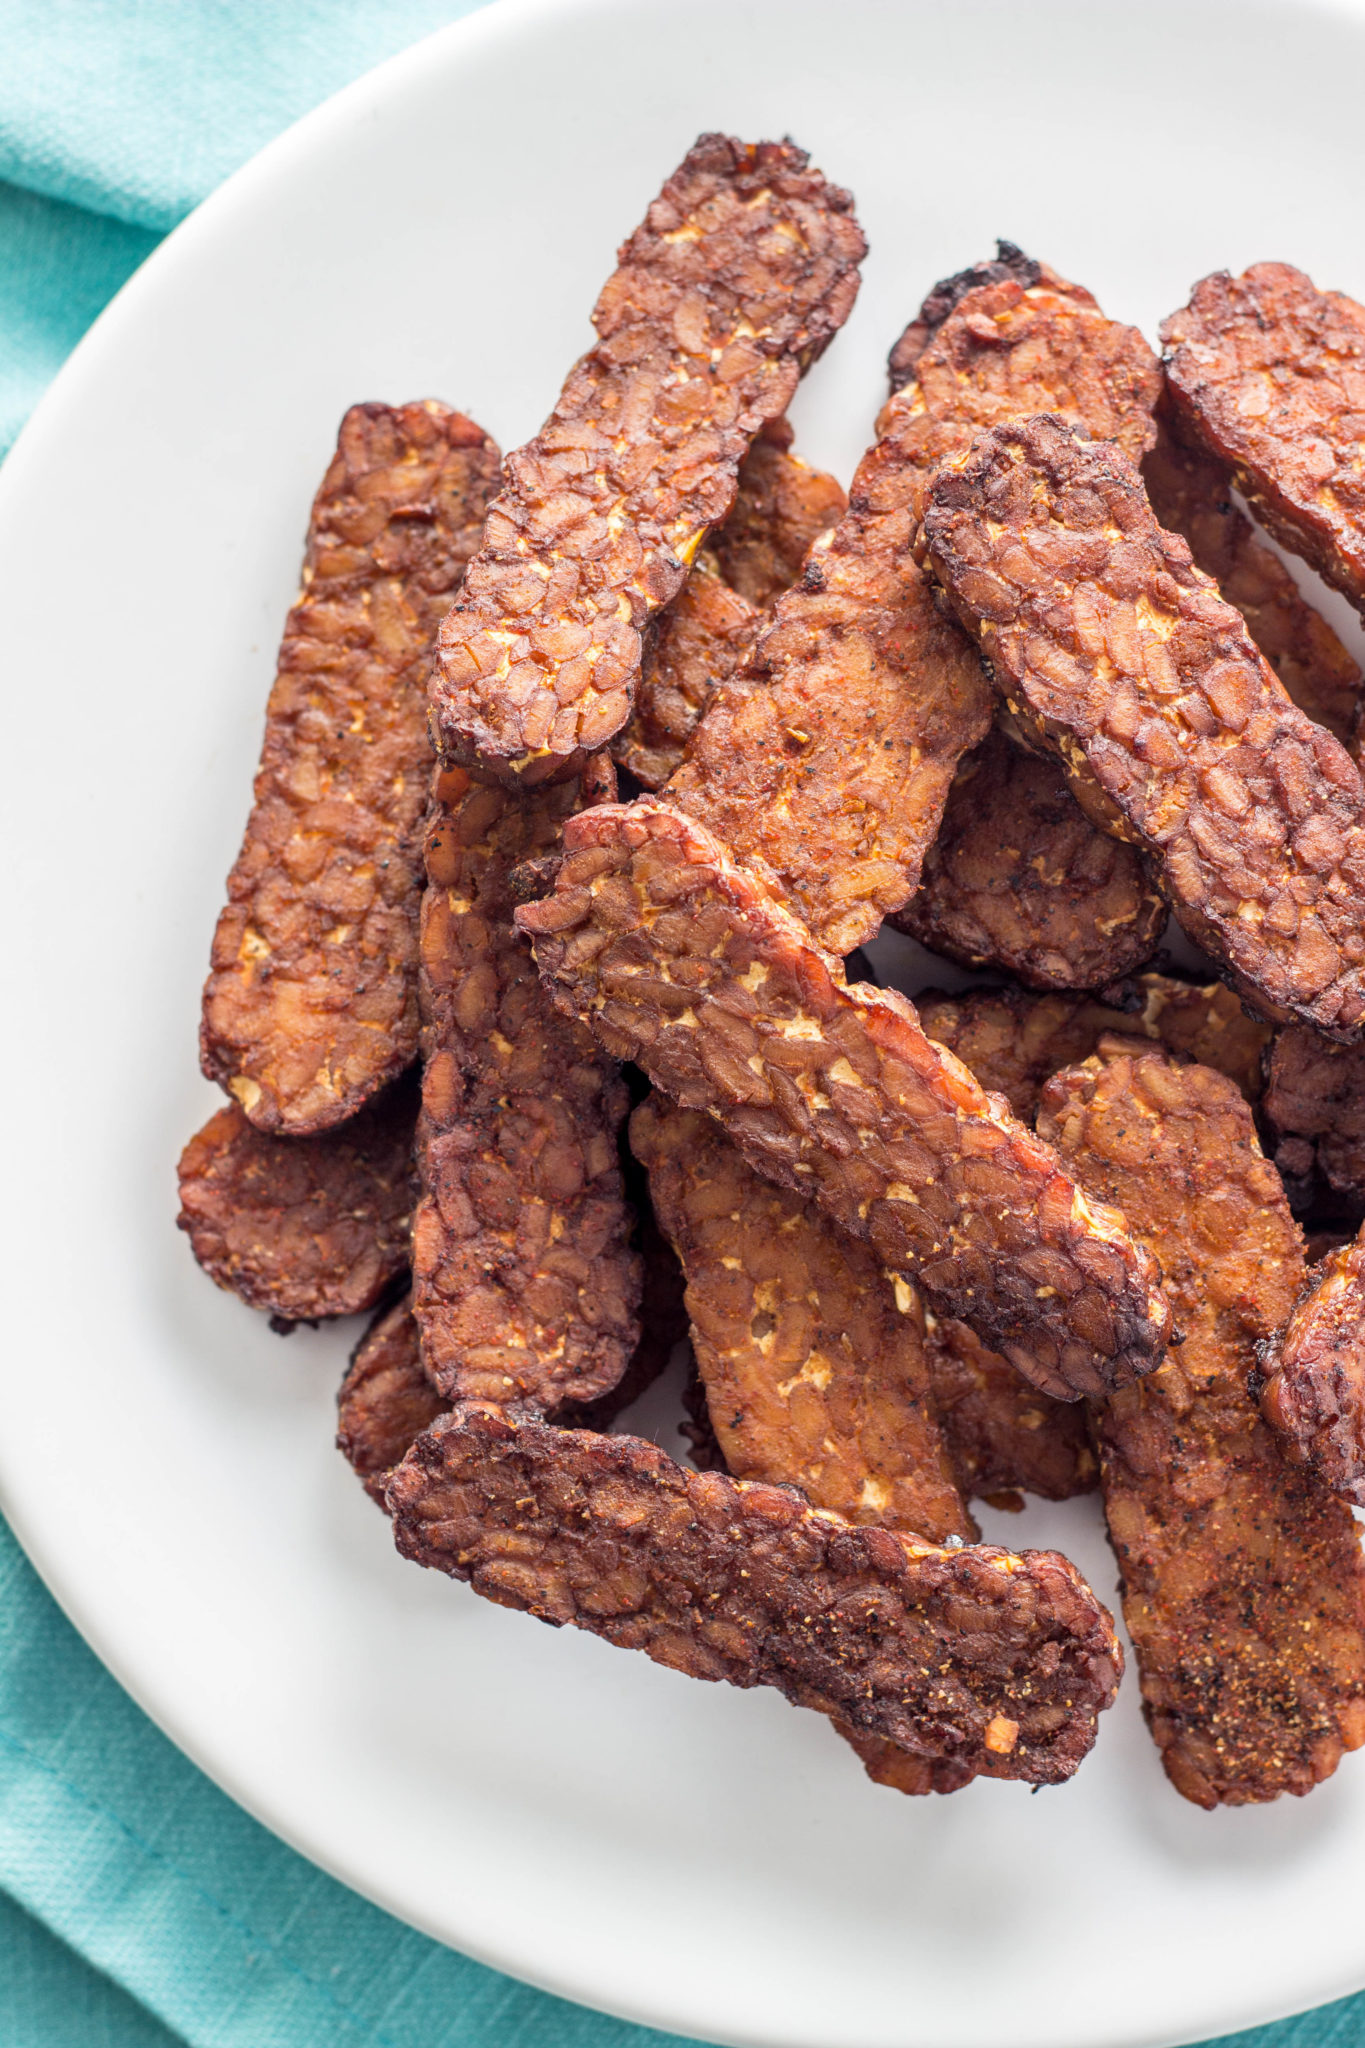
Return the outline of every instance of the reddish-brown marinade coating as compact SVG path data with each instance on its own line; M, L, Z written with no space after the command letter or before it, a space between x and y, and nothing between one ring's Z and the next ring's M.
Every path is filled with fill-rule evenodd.
M1293 1458L1309 1463L1333 1491L1358 1506L1365 1506L1365 1240L1359 1237L1329 1252L1320 1266L1310 1273L1308 1286L1282 1331L1259 1349L1262 1412Z
M773 421L750 449L739 469L737 496L729 516L708 542L726 582L756 608L766 607L799 579L808 550L820 534L837 524L846 509L847 497L836 477L812 467L790 452L793 436L788 420Z
M647 790L659 791L682 763L686 746L717 684L729 676L754 636L761 615L756 607L729 586L709 549L700 554L681 591L647 637L636 700L629 721L611 742L611 756Z
M422 1369L419 1338L408 1295L375 1318L358 1343L338 1393L338 1429L336 1443L375 1503L384 1508L387 1480L418 1436L449 1408L449 1403L431 1384Z
M1042 415L983 435L962 468L943 471L932 486L922 532L928 560L956 611L977 635L1009 710L1062 756L1084 801L1098 796L1103 822L1159 859L1163 886L1190 937L1221 961L1243 992L1271 1015L1299 1017L1347 1040L1365 1025L1365 788L1346 750L1296 708L1251 640L1242 617L1193 565L1186 543L1158 527L1137 470L1114 445L1082 441L1057 417Z
M307 1135L341 1124L414 1060L418 1046L416 911L422 883L421 836L432 758L425 728L427 678L436 634L474 551L500 468L498 448L471 420L436 403L354 406L342 421L336 453L312 508L300 596L288 618L270 699L252 810L215 933L201 1025L201 1064L262 1130Z
M898 993L844 983L840 969L755 877L695 822L654 798L629 806L605 805L569 821L554 893L516 912L556 1003L589 1024L607 1050L635 1060L674 1101L713 1112L760 1174L817 1199L849 1233L869 1241L883 1267L921 1283L935 1311L960 1316L1037 1383L1065 1398L1119 1384L1156 1364L1165 1346L1168 1316L1153 1260L1133 1246L1114 1212L1092 1206L1058 1163L954 1057L924 1035L913 1007Z
M1217 582L1223 597L1240 611L1253 639L1298 707L1344 743L1350 738L1361 699L1361 671L1327 623L1303 597L1282 561L1256 537L1254 528L1233 501L1227 466L1182 444L1173 434L1163 406L1158 412L1158 439L1141 466L1153 512L1161 526L1187 540L1196 565Z
M1096 989L1135 970L1156 951L1168 913L1142 853L1100 832L1079 807L1056 761L1022 749L995 726L981 745L963 759L954 778L937 838L926 855L918 891L889 921L935 952L974 968L996 967L1031 989Z
M1365 434L1365 308L1341 293L1319 291L1304 273L1284 263L1260 263L1237 277L1218 272L1197 284L1186 307L1162 323L1167 383L1180 436L1226 464L1254 512L1277 541L1302 556L1359 606L1365 606L1365 480L1360 449Z
M1045 1090L1038 1125L1075 1169L1123 1211L1159 1257L1182 1341L1157 1371L1092 1408L1107 1518L1120 1569L1126 1619L1137 1652L1144 1708L1168 1775L1180 1793L1200 1806L1237 1805L1305 1792L1333 1772L1344 1750L1365 1742L1365 1568L1353 1519L1314 1472L1287 1463L1247 1389L1256 1347L1285 1321L1304 1276L1302 1241L1273 1168L1260 1154L1250 1110L1232 1083L1208 1069L1113 1038L1090 1061L1055 1076Z
M1004 1095L1019 1120L1033 1123L1044 1083L1057 1069L1086 1060L1107 1033L1143 1036L1227 1075L1253 1104L1259 1095L1261 1055L1271 1036L1270 1028L1247 1014L1236 997L1223 983L1191 984L1149 972L1108 991L1109 999L1030 994L1009 988L969 990L955 995L929 989L917 999L921 1024L928 1035L951 1050L988 1090Z
M935 1541L976 1535L944 1452L926 1366L922 1306L904 1281L896 1292L867 1245L840 1232L815 1204L759 1178L711 1117L676 1107L655 1092L634 1111L630 1128L631 1148L648 1170L653 1204L684 1268L693 1346L724 1468L734 1477L798 1486L812 1505L833 1509L852 1522L882 1523Z
M1050 1552L1017 1555L987 1546L940 1549L887 1529L854 1526L783 1489L683 1470L652 1444L475 1414L441 1424L419 1439L388 1485L395 1537L402 1554L470 1583L478 1594L558 1625L572 1624L697 1678L775 1687L794 1703L830 1714L864 1735L886 1738L928 1762L966 1763L994 1774L1047 1784L1068 1779L1093 1743L1098 1715L1113 1699L1122 1659L1108 1614L1066 1560Z
M555 853L564 819L584 797L578 782L542 786L525 794L478 782L458 767L442 773L426 842L428 887L422 903L421 948L424 1074L418 1149L422 1191L413 1229L414 1299L427 1373L452 1400L478 1400L538 1412L601 1394L618 1381L636 1344L640 1274L617 1148L628 1099L616 1068L583 1027L555 1011L537 976L528 945L513 927L509 877L519 862Z
M933 1397L950 1461L963 1494L1008 1509L1023 1508L1022 1492L1057 1501L1095 1489L1099 1480L1083 1404L1056 1401L1026 1382L1002 1356L986 1347L966 1324L953 1318L928 1318L927 1351Z
M1263 1109L1276 1138L1275 1160L1290 1181L1308 1189L1316 1172L1349 1212L1365 1203L1365 1046L1340 1046L1305 1026L1292 1025L1277 1033L1267 1061Z
M179 1160L180 1228L188 1233L195 1258L213 1280L248 1304L287 1322L357 1314L370 1310L407 1266L416 1187L412 1151L418 1092L415 1077L396 1083L342 1126L314 1137L280 1138L258 1131L235 1104L224 1107L188 1142Z
M802 372L821 354L852 309L865 243L848 194L827 182L791 142L749 144L715 134L700 137L627 243L592 315L599 341L575 366L545 427L511 457L459 601L440 631L440 665L431 688L433 736L444 760L472 762L509 783L569 776L629 718L646 622L676 596L703 539L732 509L739 464L764 424L784 414Z

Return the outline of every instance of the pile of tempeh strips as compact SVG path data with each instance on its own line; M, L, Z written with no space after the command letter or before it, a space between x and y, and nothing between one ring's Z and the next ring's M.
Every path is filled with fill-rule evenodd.
M913 1793L954 1791L979 1775L1061 1782L1088 1752L1124 1662L1110 1615L1065 1557L982 1545L968 1505L1102 1491L1148 1722L1175 1789L1205 1808L1305 1793L1365 1738L1365 1570L1349 1505L1365 1496L1365 1110L1365 793L1353 754L1362 675L1235 500L1365 610L1365 309L1278 263L1206 279L1162 330L1166 356L1017 247L937 285L891 352L891 393L848 492L792 454L791 394L851 311L865 246L850 200L793 146L704 135L663 186L596 302L595 335L535 440L504 459L480 426L437 402L353 407L314 506L300 596L286 627L249 823L215 936L202 1022L202 1065L231 1098L181 1157L182 1224L204 1269L278 1325L378 1310L342 1385L340 1444L409 1555L554 1624L569 1622L698 1677L769 1686L827 1716L879 1782ZM991 983L911 1002L876 985L859 949L887 920ZM611 1426L690 1335L693 1466ZM1209 959L1205 981L1160 970L1167 912Z

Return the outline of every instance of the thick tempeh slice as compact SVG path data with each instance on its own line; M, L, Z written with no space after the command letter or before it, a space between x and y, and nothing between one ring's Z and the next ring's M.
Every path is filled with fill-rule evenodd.
M630 713L645 624L677 594L703 538L731 511L740 461L765 423L784 414L800 375L831 341L853 306L865 243L848 195L808 167L808 155L790 142L748 144L714 133L700 137L625 246L592 315L599 342L577 363L541 433L510 457L461 597L440 631L441 664L432 686L433 735L445 761L466 761L501 779L537 781L574 773L624 725Z
M1365 308L1341 293L1319 291L1304 273L1284 263L1260 263L1237 277L1217 272L1196 285L1188 305L1161 324L1168 386L1180 435L1227 465L1253 510L1275 539L1307 560L1358 605L1365 609L1365 478L1361 461L1365 435Z
M1270 1027L1248 1015L1237 998L1223 983L1193 984L1150 972L1107 991L1108 1002L1094 997L1039 996L1008 988L972 990L955 994L932 990L922 992L917 1005L923 1030L962 1060L986 1089L1004 1095L1018 1119L1032 1125L1045 1081L1061 1067L1079 1063L1092 1054L1105 1034L1141 1035L1229 1076L1253 1105L1259 1098L1262 1054L1272 1035Z
M841 1233L816 1205L757 1176L711 1117L669 1103L656 1092L635 1110L630 1125L631 1148L649 1172L651 1194L660 1221L683 1264L695 1353L724 1467L735 1477L798 1486L812 1505L833 1509L852 1522L882 1523L936 1541L974 1536L937 1426L925 1355L923 1309L903 1281L898 1294L866 1244Z
M1332 1490L1358 1506L1365 1506L1365 1238L1359 1237L1330 1252L1310 1277L1310 1284L1280 1334L1260 1347L1261 1410L1291 1455L1310 1464Z
M584 1028L556 1011L538 980L529 948L512 923L511 873L520 862L556 853L564 819L586 795L576 780L519 793L476 781L457 767L437 777L436 805L427 835L428 887L422 903L421 956L424 1074L418 1149L423 1191L413 1230L414 1300L427 1372L448 1397L542 1411L603 1393L620 1379L636 1343L640 1272L617 1148L628 1107L624 1082Z
M1257 537L1251 523L1233 502L1228 468L1210 456L1187 447L1173 434L1164 403L1158 410L1158 439L1141 464L1151 506L1160 525L1187 540L1197 566L1218 583L1222 596L1240 611L1251 635L1296 705L1345 744L1350 739L1361 698L1361 671L1327 623L1303 597L1281 560Z
M215 934L201 1026L201 1065L263 1130L307 1135L342 1123L415 1060L417 1045L417 907L422 878L420 837L432 761L426 733L426 680L436 634L477 543L499 468L498 448L473 422L433 401L396 407L361 404L345 414L334 458L312 509L300 596L288 618L269 704L253 807Z
M408 1265L411 1221L417 1193L412 1149L419 1094L414 1076L394 1084L343 1125L313 1137L277 1138L255 1128L235 1104L224 1107L185 1146L178 1169L181 1210L177 1223L189 1236L195 1258L213 1280L248 1304L287 1322L356 1314L370 1310Z
M1057 1162L953 1057L925 1037L911 1004L896 993L843 982L840 968L792 916L699 825L654 798L629 806L605 805L569 821L554 894L517 912L556 1003L590 1025L608 1050L636 1060L675 1101L712 1110L758 1172L815 1197L846 1230L869 1241L887 1269L919 1280L937 1311L961 1316L1035 1382L1064 1397L1101 1390L1151 1368L1163 1353L1168 1317L1154 1262L1126 1238L1120 1216L1093 1207Z
M396 1541L402 1554L471 1583L477 1593L555 1624L572 1624L697 1678L775 1687L788 1698L933 1762L967 1763L996 1775L1049 1784L1069 1778L1093 1743L1098 1715L1113 1699L1122 1660L1109 1616L1066 1560L1050 1552L1017 1555L990 1547L939 1549L885 1529L856 1527L784 1490L684 1470L640 1438L598 1436L476 1414L442 1423L419 1439L388 1485Z
M1263 1110L1278 1140L1273 1157L1288 1182L1311 1195L1316 1170L1339 1206L1358 1216L1365 1201L1365 1045L1342 1046L1304 1025L1290 1025L1276 1034L1267 1062Z
M409 1295L376 1317L357 1344L338 1392L338 1429L336 1443L371 1497L382 1509L388 1479L418 1436L449 1408L449 1401L434 1388L422 1369L419 1338Z
M889 922L933 951L972 967L1002 969L1030 988L1080 990L1102 987L1141 966L1157 949L1167 912L1143 854L1099 831L1079 807L1057 762L1018 747L997 727L958 765L937 838L925 858L918 892Z
M1098 1466L1092 1448L1083 1404L1056 1401L1025 1381L1003 1357L989 1349L963 1321L930 1316L926 1332L932 1395L950 1460L962 1494L1005 1508L1022 1508L1021 1491L1057 1501L1093 1490L1098 1483Z
M1273 1015L1294 1015L1348 1040L1365 1025L1365 788L1346 750L1296 708L1251 640L1241 616L1192 565L1187 544L1158 527L1136 469L1114 445L1081 441L1060 418L1044 415L995 430L980 439L962 468L941 471L931 490L922 533L928 559L957 612L978 636L1005 702L1073 768L1081 801L1100 801L1102 822L1159 858L1163 885L1190 936L1224 963L1244 993Z
M1302 1242L1273 1169L1260 1153L1249 1108L1227 1078L1125 1040L1105 1040L1097 1056L1056 1076L1045 1089L1038 1125L1074 1168L1116 1202L1159 1257L1182 1341L1158 1371L1093 1408L1109 1531L1120 1563L1126 1620L1137 1651L1145 1710L1169 1777L1183 1796L1202 1806L1256 1802L1307 1790L1334 1771L1343 1751L1365 1742L1365 1570L1355 1523L1315 1473L1287 1464L1247 1390L1257 1344L1283 1324L1305 1275Z

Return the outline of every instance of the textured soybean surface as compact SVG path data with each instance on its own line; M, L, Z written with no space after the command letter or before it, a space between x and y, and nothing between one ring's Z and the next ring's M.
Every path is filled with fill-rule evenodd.
M1076 293L1048 266L1026 255L1016 244L997 239L997 258L975 264L938 282L926 296L919 311L894 344L888 358L888 381L893 395L914 376L915 368L929 342L963 298L977 287L1012 281L1025 289L1043 283ZM1088 293L1079 294L1085 302L1094 304Z
M1365 1205L1365 1046L1340 1046L1304 1025L1292 1025L1277 1033L1268 1059L1263 1107L1276 1139L1275 1160L1286 1180L1312 1200L1320 1179L1327 1207L1358 1216Z
M1000 969L1031 989L1096 989L1139 968L1157 950L1167 910L1143 854L1097 830L1074 799L1059 763L1018 747L997 727L958 766L936 840L925 858L918 892L890 921L930 949L970 967Z
M1330 1252L1311 1278L1311 1287L1295 1306L1285 1329L1261 1348L1262 1411L1293 1455L1311 1464L1331 1489L1359 1506L1365 1506L1365 1244L1358 1238Z
M1050 1784L1070 1777L1093 1743L1098 1715L1114 1698L1121 1658L1109 1616L1066 1560L1050 1552L1016 1555L993 1548L939 1549L887 1529L852 1526L828 1511L809 1508L788 1490L683 1470L650 1443L477 1415L443 1424L419 1439L388 1485L396 1540L401 1553L471 1583L481 1595L556 1624L572 1624L692 1676L748 1687L761 1684L931 1762L969 1763L997 1775Z
M427 838L428 887L422 903L421 964L424 1070L419 1146L422 1192L413 1232L414 1300L427 1372L451 1400L475 1400L544 1412L569 1399L590 1400L620 1380L637 1342L640 1275L618 1149L628 1098L617 1069L582 1026L555 1011L537 976L529 948L512 924L511 875L519 863L555 853L564 819L584 795L576 781L523 793L476 781L458 767L442 774Z
M968 1325L956 1319L930 1317L926 1334L932 1396L953 1470L963 1494L1009 1510L1022 1508L1025 1491L1055 1501L1093 1490L1098 1483L1098 1466L1090 1442L1086 1414L1082 1404L1055 1401L1024 1380L1006 1360L981 1342Z
M414 1060L417 1048L417 906L422 884L421 831L433 758L425 731L427 674L437 631L473 554L498 475L499 450L471 420L436 403L354 406L342 421L337 450L312 509L300 595L288 619L270 699L253 806L215 933L201 1025L201 1063L261 1129L307 1135L343 1122Z
M336 1443L373 1500L383 1508L388 1477L419 1435L450 1407L446 1399L434 1388L422 1369L418 1332L408 1296L376 1317L355 1349L338 1393L338 1427Z
M783 416L801 373L826 347L852 308L865 244L848 195L810 168L806 153L790 142L748 144L714 133L699 138L626 244L593 312L598 343L576 364L545 427L511 458L459 601L441 629L439 670L432 682L433 732L444 759L477 764L508 782L569 775L619 731L631 712L646 623L677 595L700 544L732 507L740 462L765 423Z
M1155 1374L1093 1406L1107 1520L1120 1568L1126 1621L1136 1649L1145 1711L1168 1775L1181 1795L1201 1806L1246 1804L1305 1792L1333 1772L1344 1750L1365 1742L1365 1572L1355 1523L1316 1473L1287 1462L1247 1388L1258 1345L1284 1324L1305 1275L1302 1241L1273 1168L1259 1152L1249 1107L1230 1080L1198 1065L1176 1065L1165 1052L1112 1038L1087 1062L1055 1076L1045 1090L1038 1124L1073 1167L1123 1210L1160 1258L1181 1341Z
M1244 992L1271 1016L1298 1016L1343 1039L1365 1026L1365 795L1357 767L1338 742L1299 711L1251 640L1242 617L1193 566L1187 544L1158 527L1137 470L1115 446L1079 440L1062 419L1043 414L982 436L962 469L943 471L932 487L923 532L928 560L957 612L977 635L1011 713L1057 750L1114 830L1158 858L1164 887L1189 935L1223 964Z
M396 1083L343 1125L313 1137L276 1137L256 1129L235 1103L224 1107L190 1140L179 1159L180 1227L188 1233L195 1259L218 1285L287 1323L368 1311L408 1265L412 1211L417 1197L412 1141L419 1096L415 1076Z
M1014 989L981 989L952 994L932 990L921 993L918 1010L925 1033L954 1052L987 1089L1004 1095L1020 1121L1033 1123L1044 1083L1056 1070L1089 1058L1107 1032L1143 1036L1229 1076L1252 1104L1260 1094L1262 1055L1273 1034L1268 1026L1248 1015L1235 995L1223 983L1193 984L1150 972L1110 988L1104 998L1033 995Z
M1187 540L1196 565L1217 582L1224 598L1241 612L1251 636L1297 706L1344 743L1350 739L1361 700L1361 671L1330 627L1304 598L1280 558L1258 539L1250 522L1233 501L1228 466L1181 443L1171 428L1165 403L1158 411L1158 440L1142 462L1143 477L1156 518L1162 526Z
M1304 273L1284 263L1260 263L1237 277L1217 272L1197 284L1187 305L1162 325L1167 381L1180 434L1227 465L1251 507L1275 538L1308 561L1358 605L1365 606L1365 479L1360 448L1365 434L1365 308L1339 292L1319 291Z
M935 1415L925 1354L923 1309L910 1287L889 1282L866 1244L846 1237L815 1204L758 1177L713 1119L696 1110L679 1109L655 1092L631 1117L631 1148L648 1169L655 1210L683 1265L693 1344L716 1439L732 1477L798 1486L812 1505L834 1509L849 1521L884 1523L935 1541L976 1534L958 1491Z
M653 798L631 806L607 805L569 821L554 893L516 913L557 1003L587 1023L608 1050L635 1060L675 1101L714 1112L758 1172L817 1201L850 1233L869 1241L884 1268L921 1282L935 1311L960 1316L1044 1389L1067 1398L1120 1383L1158 1362L1169 1322L1154 1262L1127 1239L1119 1215L1090 1203L1056 1160L952 1055L926 1038L912 1005L897 993L844 983L841 970L764 887L695 822Z

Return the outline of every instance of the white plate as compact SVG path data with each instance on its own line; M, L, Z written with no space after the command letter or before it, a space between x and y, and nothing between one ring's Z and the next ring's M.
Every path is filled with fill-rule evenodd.
M824 1724L768 1695L698 1685L578 1634L536 1628L398 1560L379 1518L331 1448L332 1395L352 1329L278 1338L199 1274L174 1226L176 1151L216 1100L194 1065L198 995L223 877L235 850L307 506L347 402L437 394L468 408L510 447L537 425L575 352L614 249L699 128L797 136L856 195L872 247L855 316L796 401L801 446L847 476L870 431L886 349L930 282L1010 236L1095 288L1109 312L1153 326L1209 268L1282 256L1363 295L1365 20L1353 9L1215 4L824 0L503 0L346 91L247 166L149 261L77 352L0 477L0 644L9 757L6 1243L14 1256L0 1394L2 1503L66 1611L155 1719L224 1787L298 1848L394 1912L481 1958L576 1999L711 2040L803 2048L1133 2048L1236 2029L1365 1983L1358 1882L1365 1760L1304 1801L1204 1816L1168 1789L1140 1726L1132 1677L1078 1781L1039 1800L1003 1784L915 1803L871 1787ZM1092 1501L1028 1514L1026 1539L1067 1548L1109 1596L1114 1576Z

